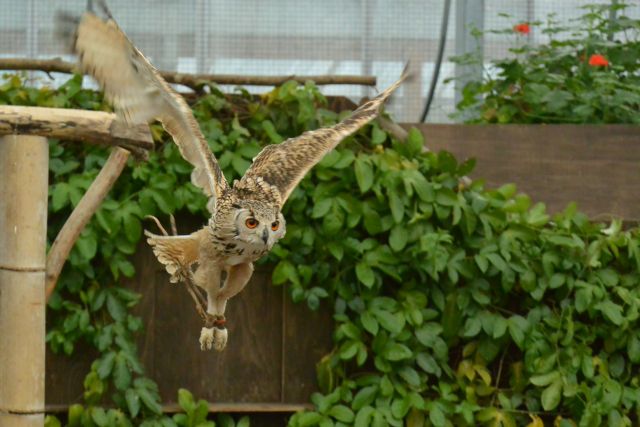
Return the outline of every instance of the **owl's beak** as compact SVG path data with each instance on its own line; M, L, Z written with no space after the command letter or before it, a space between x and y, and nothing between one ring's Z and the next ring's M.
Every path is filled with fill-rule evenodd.
M268 232L267 228L264 228L263 231L262 235L262 239L265 244L267 244L268 238Z

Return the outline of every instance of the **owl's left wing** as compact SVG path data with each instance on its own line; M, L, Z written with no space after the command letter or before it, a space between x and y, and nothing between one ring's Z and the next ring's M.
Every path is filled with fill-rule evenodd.
M252 164L240 181L240 185L249 180L263 181L277 189L280 196L280 203L283 204L308 171L345 138L359 130L363 126L378 116L380 108L385 101L400 85L408 75L404 72L402 77L387 89L355 110L352 115L334 126L306 132L297 137L289 139L279 144L267 146L257 155Z
M159 120L172 137L184 158L194 166L191 178L192 182L210 198L209 209L213 213L215 201L229 187L212 152L211 152L191 110L182 97L171 88L139 50L133 44L116 23L103 0L96 0L97 4L108 18L102 19L90 10L84 13L78 24L74 46L78 54L82 69L95 78L103 89L106 97L114 106L117 114L130 123L147 123L155 119Z

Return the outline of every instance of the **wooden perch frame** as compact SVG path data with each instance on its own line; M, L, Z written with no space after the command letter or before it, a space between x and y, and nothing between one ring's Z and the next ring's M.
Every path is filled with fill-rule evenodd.
M147 125L130 126L116 119L115 114L105 112L69 109L14 106L0 106L0 135L9 135L13 134L26 135L35 135L72 141L85 142L102 145L120 146L139 155L146 156L146 151L154 147Z
M31 135L112 146L114 148L102 169L69 217L53 243L46 260L46 296L48 300L55 288L59 275L68 256L79 235L95 212L121 173L131 152L146 158L146 151L153 148L153 141L147 125L129 126L117 120L115 114L102 112L80 110L31 107L0 106L0 135Z
M302 83L311 80L317 85L353 85L376 86L376 77L372 76L344 75L319 75L299 76L293 75L271 76L256 76L197 74L185 74L176 72L160 71L161 75L167 82L186 86L195 90L202 84L208 82L230 85L277 86L291 79ZM64 61L58 58L47 60L41 60L14 58L0 59L0 70L26 70L50 72L75 73L80 72L74 63Z
M98 175L72 212L60 231L53 243L46 260L45 290L46 294L46 300L48 301L54 290L62 269L71 250L82 231L95 212L99 209L102 202L123 170L129 157L130 152L120 147L115 147Z

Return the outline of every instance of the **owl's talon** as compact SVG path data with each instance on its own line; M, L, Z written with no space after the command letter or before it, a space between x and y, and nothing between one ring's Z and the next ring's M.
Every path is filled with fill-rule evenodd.
M201 348L202 351L209 350L213 347L212 346L214 339L214 332L213 328L209 328L203 327L201 331L200 337L199 340Z
M214 340L213 344L216 351L222 351L226 346L228 338L228 332L226 328L222 328L214 327Z
M201 331L200 339L199 340L202 351L209 350L213 348L218 351L222 351L226 346L228 338L228 332L226 328L222 328L214 327L211 328L203 327Z

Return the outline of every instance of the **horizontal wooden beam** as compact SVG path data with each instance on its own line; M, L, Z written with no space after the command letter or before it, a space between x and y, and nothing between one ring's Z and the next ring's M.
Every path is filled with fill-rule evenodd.
M275 86L290 80L294 80L302 83L311 80L317 85L353 85L376 86L376 76L344 75L316 75L302 76L292 75L270 76L251 76L220 74L192 74L164 71L159 72L168 83L180 84L191 88L195 88L205 82L211 82L219 84L234 85ZM17 58L2 58L0 62L0 70L26 70L50 72L73 73L79 72L75 64L57 58L48 60L41 60Z
M112 146L120 146L129 150L138 156L144 155L145 151L153 148L153 141L147 124L131 126L117 119L115 114L106 112L68 109L16 106L0 105L0 136L14 134L43 136L44 137Z
M295 404L279 403L209 403L209 413L235 413L239 414L258 413L291 413L313 409L313 405L309 404ZM56 414L65 413L68 411L70 405L64 404L45 405L46 413ZM175 413L184 412L177 403L167 404L162 406L163 413L171 414Z

